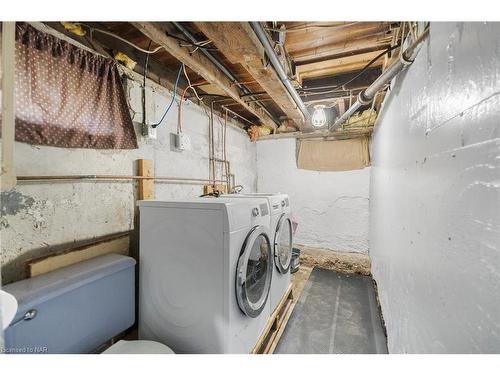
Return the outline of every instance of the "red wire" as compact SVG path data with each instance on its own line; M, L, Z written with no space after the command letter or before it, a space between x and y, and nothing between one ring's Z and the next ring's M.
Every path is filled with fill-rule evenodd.
M181 113L182 109L182 104L184 100L185 95L188 90L189 89L200 85L207 84L204 82L200 82L189 85L185 88L181 97L180 104L179 102L178 119L178 130L179 132L182 131L182 115Z
M184 100L185 95L190 86L187 86L184 90L179 104L178 117L178 132L182 131L182 124L181 120L182 116L181 114L182 108L182 104Z

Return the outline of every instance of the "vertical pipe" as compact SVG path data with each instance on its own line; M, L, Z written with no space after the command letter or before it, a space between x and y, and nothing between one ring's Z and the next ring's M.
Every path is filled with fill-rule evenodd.
M16 179L14 165L15 126L15 109L14 92L15 70L15 22L2 22L1 55L2 101L1 105L2 113L2 151L1 174L1 191L7 191L13 188L16 184Z
M230 189L229 168L229 163L227 159L227 152L226 148L227 144L226 140L227 138L227 119L228 115L226 110L225 112L224 124L223 137L223 155L225 172L226 182L226 193L230 193Z
M211 165L212 171L212 181L213 181L212 185L215 187L216 172L215 167L215 155L214 134L214 119L213 115L214 107L213 102L211 102L210 120L211 136L211 141L210 139L211 144L211 148L212 152L210 158Z
M212 137L211 117L209 114L208 119L208 160L209 176L209 180L211 181L213 180L212 175L212 141L211 143ZM210 108L212 108L213 104L214 103L211 103Z

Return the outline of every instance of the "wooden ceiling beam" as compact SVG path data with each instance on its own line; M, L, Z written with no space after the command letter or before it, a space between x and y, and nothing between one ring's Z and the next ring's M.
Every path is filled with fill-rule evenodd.
M324 77L317 78L305 79L302 86L305 89L311 89L320 88L326 86L334 86L341 85L345 82L350 81L346 86L346 91L353 87L368 86L373 82L381 75L382 71L381 67L371 67L364 71L361 75L359 70L342 74ZM357 77L356 77L359 73L360 75Z
M360 38L345 39L334 43L326 43L319 46L306 48L298 50L293 50L287 49L294 59L297 64L303 61L342 53L349 51L354 51L381 45L381 49L391 43L392 39L392 35L382 34L378 34L376 35L371 35Z
M285 114L295 125L299 129L303 130L307 127L304 120L304 116L293 100L280 80L275 70L270 67L265 67L263 63L264 53L264 49L248 22L195 22L196 26L215 44L219 51L223 53L230 62L234 64L240 63L269 95Z
M349 92L341 91L335 93L319 94L313 94L301 95L301 96L305 104L316 103L324 101L328 101L337 100L342 98L345 99L350 97ZM366 89L367 85L363 87L353 88L351 92L355 99L357 94L361 91Z
M247 103L241 98L238 90L227 77L204 56L200 53L190 54L188 49L181 47L175 39L171 38L166 35L167 28L164 24L153 22L130 22L134 27L154 42L162 46L174 57L182 63L183 63L206 80L220 88L224 93L239 103L249 112L258 118L264 124L272 128L277 128L273 119L254 103Z
M376 45L364 48L351 50L345 50L345 51L330 55L326 55L306 60L302 60L295 62L296 66L300 66L313 64L331 60L334 60L346 57L354 56L363 54L377 51L381 51L381 49L387 48L391 45L388 42L387 45Z
M343 43L353 40L360 40L368 37L379 36L381 37L389 35L390 36L389 28L379 26L368 29L358 29L344 32L328 31L322 31L319 35L317 32L313 33L295 33L289 37L287 34L286 46L290 53L306 49L328 45Z
M367 53L360 55L346 57L339 59L320 62L307 65L299 66L296 68L297 78L300 82L308 78L339 74L361 69L382 51L374 51L376 52ZM372 67L380 67L383 63L383 59L379 58L378 60L372 63Z

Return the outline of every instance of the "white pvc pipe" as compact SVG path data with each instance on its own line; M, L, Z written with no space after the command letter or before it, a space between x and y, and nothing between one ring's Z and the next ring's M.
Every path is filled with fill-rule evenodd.
M401 58L396 61L387 69L367 88L358 95L358 100L340 117L339 117L330 130L333 131L336 129L346 121L363 105L370 104L378 90L379 91L388 83L409 65L413 62L417 54L422 41L428 36L429 31L428 27L413 44L405 50Z

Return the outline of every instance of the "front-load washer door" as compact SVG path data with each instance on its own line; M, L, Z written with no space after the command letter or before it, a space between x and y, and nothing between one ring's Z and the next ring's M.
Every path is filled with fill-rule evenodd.
M280 218L277 224L276 229L274 243L274 262L276 266L280 273L285 274L289 271L291 262L292 252L292 225L290 216L287 214L283 214Z
M268 297L271 283L272 271L272 250L270 241L265 229L263 226L256 226L250 232L246 238L241 251L238 261L236 279L236 291L238 304L241 310L248 316L253 318L258 316L264 308Z

